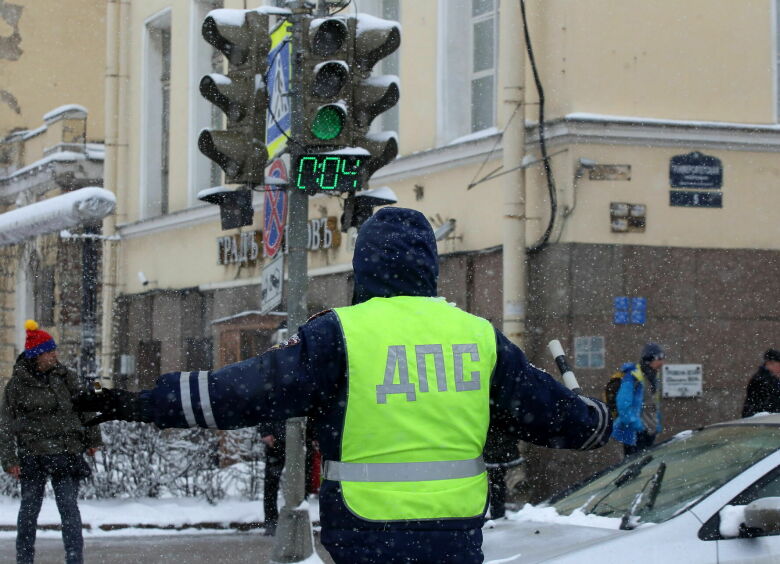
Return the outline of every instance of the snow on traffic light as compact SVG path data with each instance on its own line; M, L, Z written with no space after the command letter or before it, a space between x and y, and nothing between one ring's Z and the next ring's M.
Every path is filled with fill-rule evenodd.
M212 73L203 77L200 82L200 93L225 113L227 124L226 130L205 129L200 132L198 143L199 150L224 170L226 183L239 183L260 184L264 181L264 170L267 159L267 150L263 141L265 137L265 119L268 101L264 77L270 43L268 32L268 16L255 10L218 9L210 11L202 26L202 34L205 40L223 54L228 60L228 75Z

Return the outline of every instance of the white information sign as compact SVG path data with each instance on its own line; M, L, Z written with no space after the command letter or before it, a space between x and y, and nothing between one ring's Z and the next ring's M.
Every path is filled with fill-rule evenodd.
M667 364L663 366L662 375L662 385L663 397L698 397L702 395L702 365L698 364Z
M260 309L263 314L267 313L278 307L281 303L282 298L283 266L283 253L277 253L277 255L263 267L261 279L261 300Z

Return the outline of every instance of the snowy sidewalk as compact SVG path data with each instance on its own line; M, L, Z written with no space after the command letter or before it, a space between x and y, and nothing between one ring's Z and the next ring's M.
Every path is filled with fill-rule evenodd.
M143 498L139 499L79 500L79 506L86 534L102 534L117 532L123 535L134 534L150 535L154 529L164 534L170 534L172 530L186 530L194 535L199 531L212 534L220 530L232 531L260 528L264 520L262 500L249 501L244 499L224 499L212 505L202 499L186 498L170 498L164 499ZM0 537L15 536L19 499L0 495ZM60 518L54 499L45 497L38 522L39 531L45 536L48 530L58 535L61 528ZM314 499L307 503L312 523L319 522L319 511L318 500Z

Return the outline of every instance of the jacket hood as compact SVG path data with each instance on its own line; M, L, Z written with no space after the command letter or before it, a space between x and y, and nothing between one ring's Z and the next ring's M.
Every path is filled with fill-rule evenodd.
M401 208L386 207L381 209L366 221L359 230L353 257L355 284L353 304L364 302L374 297L421 296L433 297L437 295L437 280L439 272L438 256L435 237L430 224L423 214L416 210Z

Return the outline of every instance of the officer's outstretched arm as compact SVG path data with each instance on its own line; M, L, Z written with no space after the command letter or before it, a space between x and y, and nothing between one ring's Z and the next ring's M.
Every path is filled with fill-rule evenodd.
M78 411L97 411L102 414L94 421L121 420L151 422L161 428L177 427L182 428L198 426L207 428L230 429L257 425L262 421L283 419L311 414L332 378L326 370L312 370L316 363L327 366L321 359L311 359L304 339L294 336L284 346L275 347L256 357L211 371L173 372L161 375L153 389L136 392L121 390L105 390L80 396L74 399L74 405Z
M576 395L547 373L532 365L521 350L496 330L498 358L491 386L491 417L494 422L521 439L542 446L560 448L588 450L602 446L610 439L612 423L608 408L602 402L589 397Z

